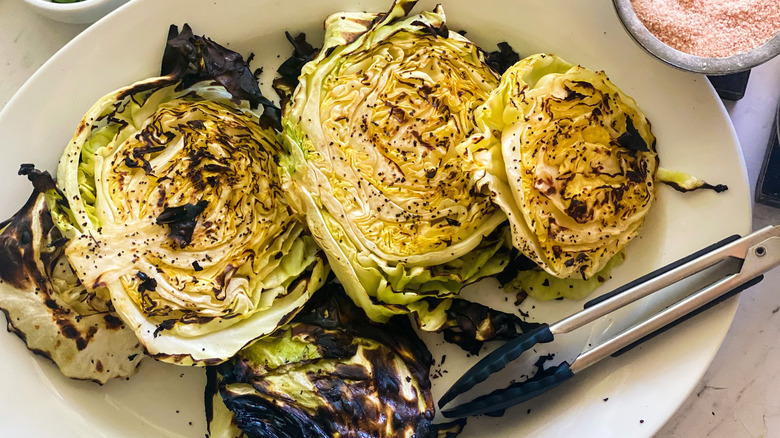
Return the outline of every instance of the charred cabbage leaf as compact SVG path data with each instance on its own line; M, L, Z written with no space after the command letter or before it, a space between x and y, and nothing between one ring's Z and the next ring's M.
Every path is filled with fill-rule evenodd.
M233 359L216 367L217 375L212 377L206 392L207 404L211 404L210 437L251 437L438 437L439 426L432 425L434 410L430 388L429 371L433 359L412 328L408 318L396 317L383 326L372 322L335 286L318 293L292 321L273 335L259 340L243 350Z
M658 181L668 185L678 191L684 193L703 189L712 190L718 193L728 190L728 186L723 184L711 184L706 181L689 174L683 172L670 170L660 167L657 170L657 177Z
M276 127L280 127L280 110L267 98L263 95L259 87L255 73L250 70L248 63L240 54L226 48L204 36L194 35L189 25L185 24L180 33L174 24L169 29L168 39L162 60L161 75L179 79L185 88L192 84L205 80L213 80L223 86L233 97L235 102L246 101L254 109L262 105L264 116L273 123Z
M510 220L514 245L551 275L561 278L574 277L588 279L596 273L635 236L655 198L655 173L658 163L654 139L649 123L635 101L616 87L603 72L595 72L569 63L555 56L541 54L525 58L505 72L500 85L475 113L480 130L460 146L463 156L474 164L473 170L480 187L487 187Z
M446 311L447 319L440 329L446 341L457 345L469 353L475 355L479 353L485 342L497 340L510 340L518 337L524 333L536 328L540 324L526 321L516 315L500 311L477 303L462 299L453 299L452 304Z
M221 363L256 338L267 334L291 319L326 278L327 266L321 251L287 203L279 178L278 157L283 151L280 134L272 128L273 121L253 110L251 102L231 93L214 78L185 86L180 73L142 81L104 96L87 112L63 155L58 169L57 186L68 202L68 210L54 219L68 241L63 249L84 286L91 291L105 290L122 319L134 330L150 354L158 359L184 365ZM227 75L218 68L234 65L245 73L247 67L210 43L203 41L201 64L216 65L220 77ZM211 55L226 57L234 63L210 59ZM196 71L216 74L213 68Z
M94 381L102 384L114 377L127 377L134 374L144 354L144 349L131 329L127 328L114 312L109 297L101 291L88 291L78 280L64 255L61 233L54 225L43 193L36 190L21 210L0 226L0 308L6 316L9 330L24 340L30 350L53 361L65 376L76 379ZM45 181L44 173L35 173Z
M456 146L475 130L473 112L499 83L496 75L484 62L483 52L462 36L447 29L443 9L407 16L416 1L398 0L387 14L339 13L327 19L324 45L315 59L304 66L290 107L282 121L291 156L281 162L289 174L288 187L297 209L304 211L309 225L351 298L375 321L385 321L395 314L432 311L422 297L448 298L457 294L464 284L501 271L510 257L505 235L498 227L506 218L487 196L478 193L457 152Z
M514 51L510 44L506 42L502 42L498 44L498 50L492 52L488 52L485 57L486 58L485 62L495 71L501 75L509 68L521 60L518 53Z

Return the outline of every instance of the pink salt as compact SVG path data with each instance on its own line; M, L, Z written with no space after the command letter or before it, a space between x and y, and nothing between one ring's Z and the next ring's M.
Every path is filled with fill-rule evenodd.
M745 52L757 47L764 43L780 32L780 0L630 0L638 17L649 31L666 44L682 52L703 57L725 57Z

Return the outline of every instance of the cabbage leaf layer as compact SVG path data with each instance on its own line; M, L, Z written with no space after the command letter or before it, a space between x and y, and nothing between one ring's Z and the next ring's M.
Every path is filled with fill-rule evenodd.
M110 379L128 377L134 374L144 355L144 349L133 332L117 316L105 291L90 292L80 283L63 253L61 233L54 225L44 194L36 190L22 209L9 220L0 225L0 310L5 314L9 329L23 339L30 350L53 361L68 378L93 381L102 384Z
M433 312L421 298L446 299L458 293L463 285L500 271L508 260L507 239L498 227L507 218L486 195L479 194L469 174L464 169L456 147L476 129L472 114L498 84L498 77L484 62L483 52L462 36L447 29L442 8L408 17L415 1L396 1L388 14L340 13L327 18L325 44L317 57L304 66L290 106L281 119L291 156L281 163L290 175L288 183L295 207L305 212L309 225L351 298L375 320L383 321L395 314L411 312L426 314Z
M82 283L90 290L107 289L116 310L155 358L181 364L211 364L225 361L245 345L289 320L327 276L327 266L319 248L289 207L280 184L277 161L282 149L280 135L244 101L235 98L221 86L205 80L186 88L163 77L146 80L106 95L88 111L59 163L57 183L68 202L70 210L54 217L68 240L64 250Z
M316 294L303 310L288 324L275 333L248 346L230 361L209 369L209 380L205 393L210 437L323 437L367 437L420 438L455 437L466 423L462 423L433 425L434 410L429 373L433 359L425 344L417 336L407 316L394 317L386 324L373 323L350 300L336 284L331 283Z
M603 72L596 72L569 63L553 55L540 54L523 59L505 72L500 85L475 115L480 130L459 147L465 159L473 164L472 170L481 188L487 187L495 201L509 217L515 246L549 273L560 278L577 277L586 279L598 272L635 236L655 198L655 174L658 164L654 138L648 121L633 99L616 87Z

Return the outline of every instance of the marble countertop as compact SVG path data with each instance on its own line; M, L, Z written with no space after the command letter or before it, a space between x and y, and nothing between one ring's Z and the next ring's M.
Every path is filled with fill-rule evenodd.
M719 352L702 380L679 410L657 434L658 438L701 436L731 438L769 436L780 429L780 365L780 294L776 293L773 286L780 283L780 268L767 274L765 280L742 295L735 319ZM58 23L39 16L18 0L0 0L0 110L17 90L49 57L87 26ZM772 116L780 98L780 57L752 70L746 96L741 101L725 103L742 146L751 186L754 192L772 125ZM753 229L772 224L780 224L780 209L755 204L753 212Z

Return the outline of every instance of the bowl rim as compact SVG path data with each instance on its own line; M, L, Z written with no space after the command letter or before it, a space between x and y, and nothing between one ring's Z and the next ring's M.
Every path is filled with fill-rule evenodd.
M92 6L104 3L108 3L112 0L82 0L69 3L56 3L51 0L23 0L29 4L44 9L54 11L70 11L84 9L88 8Z
M623 26L636 43L649 53L660 60L672 66L682 70L710 75L724 75L748 70L771 59L780 54L780 32L761 45L749 51L726 57L702 57L682 52L671 47L660 40L646 28L636 14L630 0L613 0L614 8Z

